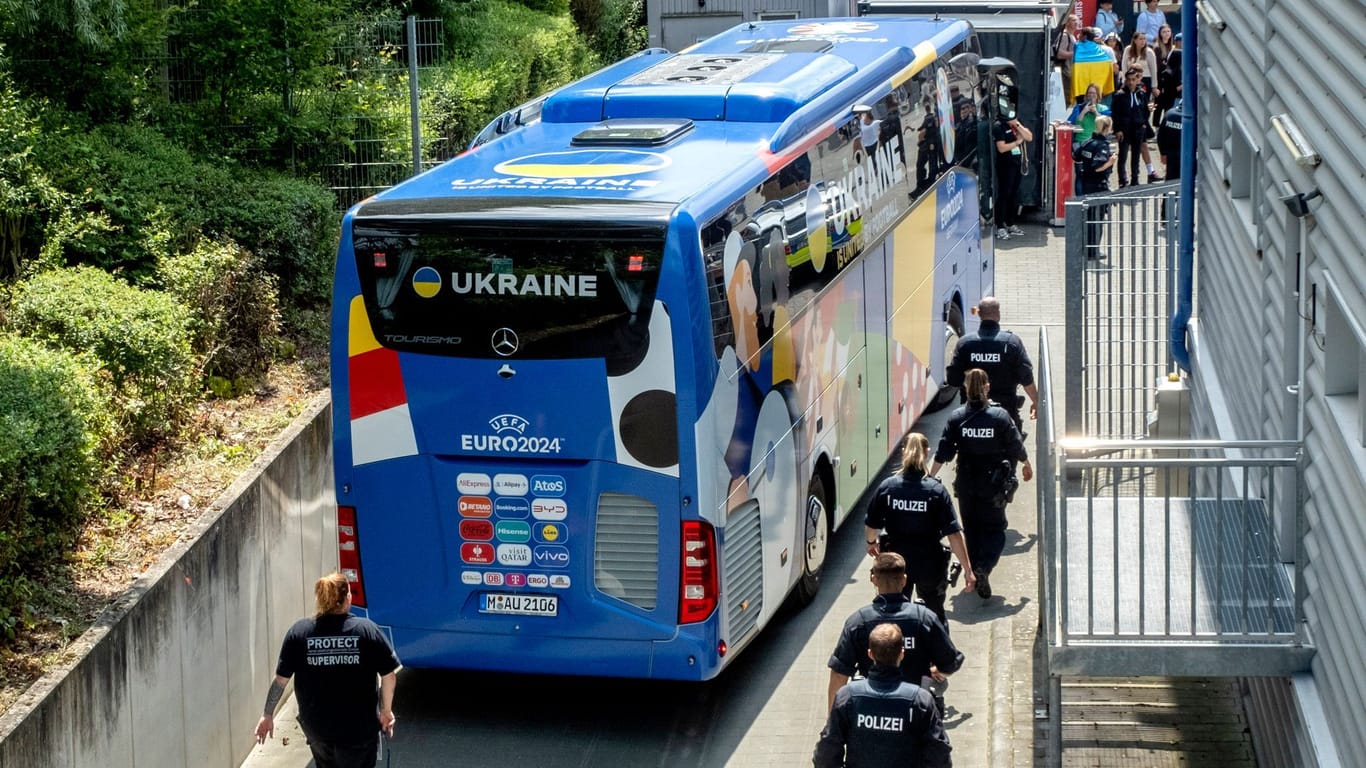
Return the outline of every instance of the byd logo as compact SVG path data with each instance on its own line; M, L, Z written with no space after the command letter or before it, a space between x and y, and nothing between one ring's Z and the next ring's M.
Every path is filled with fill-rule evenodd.
M543 521L561 521L567 517L567 506L562 499L537 499L532 502L532 514L535 519Z

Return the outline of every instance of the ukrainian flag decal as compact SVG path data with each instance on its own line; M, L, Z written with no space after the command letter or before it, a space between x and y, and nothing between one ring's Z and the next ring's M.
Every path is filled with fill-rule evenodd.
M421 298L432 298L438 294L442 286L442 282L439 272L428 265L417 270L414 274L412 280L413 289Z
M514 159L498 164L494 169L500 174L546 178L594 178L633 175L661 170L671 164L671 160L663 154L626 150L582 150L538 154Z

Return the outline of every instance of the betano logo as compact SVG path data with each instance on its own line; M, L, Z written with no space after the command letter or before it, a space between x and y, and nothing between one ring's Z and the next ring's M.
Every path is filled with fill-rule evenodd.
M635 175L660 170L672 164L670 158L662 154L627 150L579 150L538 154L506 161L495 166L496 172L512 176L523 176L552 179L587 179Z

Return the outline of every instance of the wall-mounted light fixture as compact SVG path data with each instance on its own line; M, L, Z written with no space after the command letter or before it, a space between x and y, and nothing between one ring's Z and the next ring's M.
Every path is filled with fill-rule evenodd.
M1292 154L1297 164L1307 168L1313 168L1321 163L1321 157L1314 147L1303 134L1288 114L1282 113L1271 116L1270 120L1282 142Z
M1208 25L1221 32L1226 28L1227 24L1225 20L1220 16L1208 0L1198 0L1196 4L1196 9L1204 19Z

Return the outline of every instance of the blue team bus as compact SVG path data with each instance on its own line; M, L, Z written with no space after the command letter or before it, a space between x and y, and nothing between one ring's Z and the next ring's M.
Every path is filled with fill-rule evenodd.
M981 60L968 23L911 17L744 24L679 54L650 50L607 67L493 123L470 152L353 207L345 216L336 270L331 373L340 561L358 609L385 628L408 666L700 680L713 677L754 638L787 598L809 602L819 586L828 541L916 416L941 399L945 355L973 320L968 308L993 287L989 125L1008 104L1008 62Z

